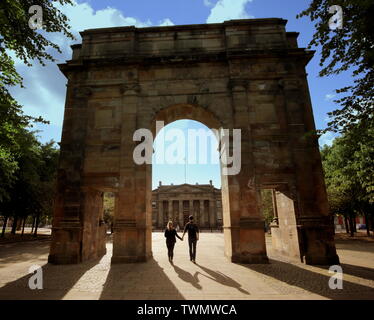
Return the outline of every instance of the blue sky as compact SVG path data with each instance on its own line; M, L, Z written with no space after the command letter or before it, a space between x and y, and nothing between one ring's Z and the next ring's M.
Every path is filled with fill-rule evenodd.
M204 130L207 135L211 130L200 122L192 120L179 120L169 124L162 129L157 135L154 142L154 155L152 161L152 187L156 188L160 180L164 184L181 184L185 183L192 184L209 184L210 179L216 187L221 187L219 158L219 154L217 150L217 141L215 137L206 139L207 143L206 153L203 154L199 152L199 141L195 140L197 145L193 149L193 142L188 144L188 130ZM162 135L162 130L166 136L168 130L178 129L182 131L185 140L184 149L180 154L184 154L185 161L181 164L158 164L157 161L160 152L164 154L161 144L164 144L165 150L175 142L176 138L168 142ZM195 151L196 161L192 160L188 161L189 157ZM175 150L174 157L179 152ZM216 151L212 152L212 147ZM206 156L206 162L203 157Z
M143 27L155 25L192 24L221 22L232 19L251 18L267 18L274 17L287 19L288 23L286 27L287 31L295 31L300 33L298 40L299 47L306 47L314 32L314 26L308 18L296 19L296 15L308 6L309 0L159 0L87 0L77 2L74 7L66 6L61 9L71 19L70 23L77 40L72 42L59 34L48 35L48 37L62 48L62 54L50 51L60 64L71 57L70 44L81 42L78 32L85 29L94 28L132 25ZM17 88L12 88L11 92L24 107L25 113L36 116L42 115L45 119L50 121L51 125L40 125L35 128L42 131L38 134L43 142L51 140L60 141L66 89L66 80L57 67L55 63L48 63L45 68L36 63L33 67L25 67L20 61L16 60L16 68L24 78L25 89ZM307 67L308 78L316 125L319 130L326 126L327 113L337 108L332 101L335 89L345 86L351 83L350 73L324 78L318 78L320 52L317 47L312 49L317 49L316 55ZM188 171L187 183L209 183L210 178L214 181L215 185L220 186L219 170L213 167L191 168ZM154 186L160 180L170 183L172 178L177 183L184 182L184 168L177 165L173 168L154 168ZM329 133L320 138L320 145L330 144L335 135ZM190 121L172 124L172 127L191 125L199 126ZM165 173L170 173L167 179Z

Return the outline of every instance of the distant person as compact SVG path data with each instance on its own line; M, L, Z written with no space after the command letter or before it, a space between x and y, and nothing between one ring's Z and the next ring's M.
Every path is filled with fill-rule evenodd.
M184 230L182 237L182 241L183 240L185 233L188 232L188 238L189 248L190 260L194 262L195 264L196 254L196 248L197 242L199 239L199 230L197 224L194 223L194 219L192 215L190 216L189 217L189 222L185 225Z
M174 227L173 226L173 222L171 221L169 221L165 230L165 232L164 234L166 239L166 243L168 251L169 262L173 263L173 252L176 241L176 237L177 237L181 240L183 240L177 233Z

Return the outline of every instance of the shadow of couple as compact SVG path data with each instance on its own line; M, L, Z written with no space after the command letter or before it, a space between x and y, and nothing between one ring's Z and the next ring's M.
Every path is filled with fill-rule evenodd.
M236 289L242 293L249 295L249 292L241 288L241 284L232 279L221 272L212 270L197 263L195 263L204 273L197 271L193 274L186 271L172 263L171 263L175 271L178 275L181 280L191 283L191 285L200 290L203 288L200 283L199 276L200 275L218 283L225 286L231 287Z

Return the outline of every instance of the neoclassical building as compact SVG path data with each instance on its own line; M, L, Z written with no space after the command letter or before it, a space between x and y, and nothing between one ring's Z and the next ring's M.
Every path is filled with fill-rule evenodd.
M175 185L163 185L160 181L158 188L152 191L152 221L154 229L164 229L168 221L172 220L175 226L183 227L188 221L189 215L193 215L200 229L216 229L222 227L222 205L221 190L214 187L211 180L209 184L199 184L193 185L189 184Z

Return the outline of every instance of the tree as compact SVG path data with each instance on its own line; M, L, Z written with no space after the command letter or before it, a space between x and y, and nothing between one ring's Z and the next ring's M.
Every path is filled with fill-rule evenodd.
M18 221L23 221L24 224L28 216L32 215L36 224L34 232L36 236L38 223L41 217L51 217L54 194L59 150L54 147L54 142L52 141L43 145L37 139L34 132L26 131L23 136L29 138L24 140L21 146L22 152L16 160L20 168L16 172L16 177L15 182L9 190L9 198L0 203L0 214L7 218L13 217L13 224L12 233L15 233L16 227Z
M323 67L319 74L322 77L340 73L348 70L352 73L353 83L343 88L335 90L337 94L341 94L339 99L335 100L334 102L341 105L341 108L329 113L330 119L327 130L342 132L348 131L358 123L369 120L373 121L374 109L374 90L373 86L374 80L374 0L312 0L308 8L299 14L297 18L305 16L309 16L310 20L315 22L315 31L313 38L309 44L309 48L316 46L321 46L322 52L319 66ZM343 25L341 29L330 30L328 22L332 16L329 12L329 7L333 5L339 5L343 10Z
M59 154L59 150L54 147L55 141L51 141L41 146L40 155L41 157L40 166L38 169L39 178L39 182L35 197L38 199L34 212L35 220L35 225L34 234L36 237L37 233L38 224L41 218L47 217L51 218L53 214L53 201L55 197L55 190L57 175L58 162Z
M261 207L265 222L266 226L270 226L272 222L274 217L272 191L273 190L268 189L264 189L262 190L261 191Z
M35 60L44 65L46 61L54 61L52 55L47 52L47 48L52 48L60 52L60 48L45 37L48 32L61 32L72 40L74 37L69 31L68 19L64 14L53 5L53 1L45 0L2 0L0 3L0 202L4 201L9 198L9 190L15 182L16 176L16 171L20 169L17 160L19 153L22 153L18 139L25 133L25 129L32 127L32 122L41 122L48 123L40 117L34 118L26 115L22 112L22 108L11 95L8 89L13 86L22 86L22 78L16 70L14 61L11 55L11 53L30 67L31 61ZM29 28L29 21L32 15L29 12L29 8L34 5L38 5L42 8L43 20L43 31ZM73 4L72 0L58 0L61 5L68 4Z
M342 214L350 223L350 232L352 236L355 229L354 219L357 214L364 215L367 225L367 232L370 236L369 227L372 216L374 200L374 179L373 160L374 146L373 141L374 137L372 128L364 123L360 123L335 140L331 147L325 146L321 151L322 160L330 206L331 210L337 214Z
M104 201L103 205L104 213L104 217L103 217L105 224L111 228L111 234L113 231L114 214L115 202L115 197L113 193L104 192Z

